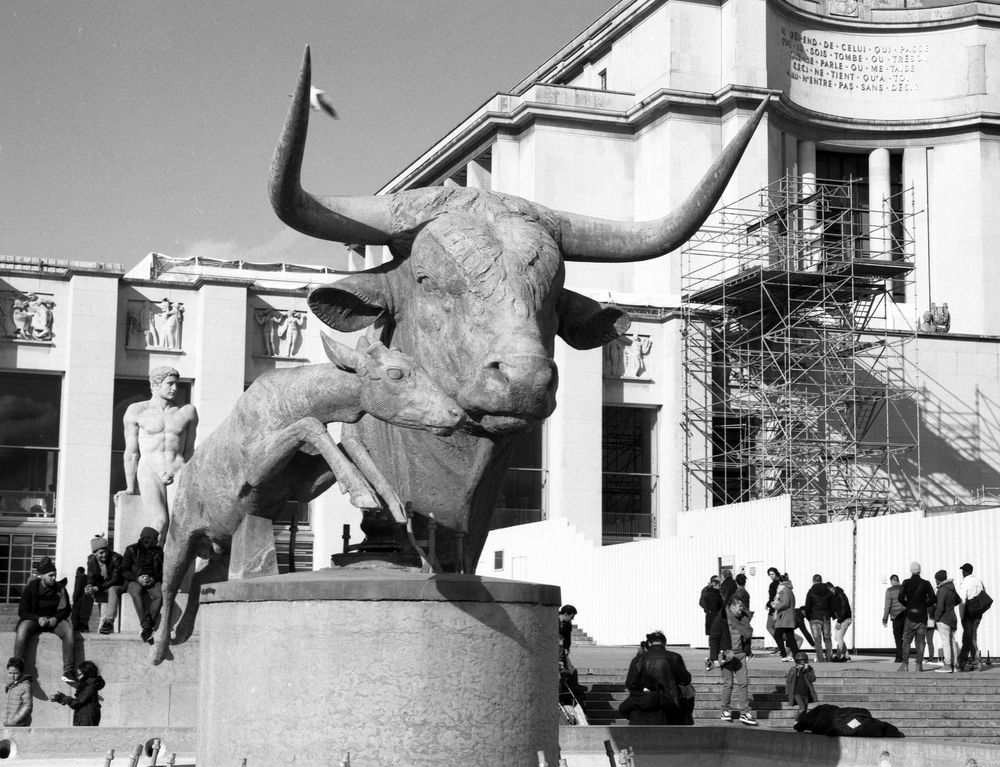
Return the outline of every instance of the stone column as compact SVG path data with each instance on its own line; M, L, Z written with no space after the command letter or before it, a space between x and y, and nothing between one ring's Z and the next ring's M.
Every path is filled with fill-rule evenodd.
M479 159L474 159L467 164L467 187L487 190L491 190L491 168Z
M891 259L892 243L890 199L891 192L889 151L883 147L872 151L869 156L869 242L870 258Z
M802 233L802 245L797 264L789 264L790 268L804 268L810 265L816 258L814 244L821 234L818 219L816 202L814 201L803 206L801 213ZM798 174L800 178L800 199L805 199L816 192L816 145L814 141L800 140L797 146L797 158Z

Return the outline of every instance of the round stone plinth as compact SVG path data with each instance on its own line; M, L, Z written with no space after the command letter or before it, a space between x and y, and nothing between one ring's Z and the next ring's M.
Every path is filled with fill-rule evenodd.
M384 570L332 569L213 584L202 589L198 765L249 764L329 767L350 751L352 767L480 767L537 764L540 750L552 765L558 761L558 666L555 610L561 602L558 587L471 576Z

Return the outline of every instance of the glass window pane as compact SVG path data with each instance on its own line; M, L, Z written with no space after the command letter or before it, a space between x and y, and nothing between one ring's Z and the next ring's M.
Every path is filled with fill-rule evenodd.
M58 447L61 386L61 376L4 372L0 376L0 445L15 446Z

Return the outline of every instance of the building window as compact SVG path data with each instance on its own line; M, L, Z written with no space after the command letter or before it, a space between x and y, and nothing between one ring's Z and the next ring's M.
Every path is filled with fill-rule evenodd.
M494 570L496 571L503 570L504 566L504 550L498 550L494 552Z
M1 533L0 538L0 602L9 603L17 603L26 584L34 563L45 556L55 559L56 539L55 534L29 533Z
M126 485L123 459L125 448L125 440L123 420L125 412L130 405L150 399L151 392L148 378L139 379L119 378L114 382L112 424L112 447L110 481L110 501L108 523L108 539L114 539L114 494L125 489ZM189 404L191 395L191 382L178 382L176 403L180 405ZM116 550L123 551L123 546L133 542L114 542Z
M505 476L491 523L491 530L540 521L545 518L543 502L547 473L543 465L543 430L539 428L532 431L519 434L515 439L512 456L512 463Z
M61 376L52 375L0 372L0 492L0 525L17 525L25 523L51 523L55 521L60 419Z
M607 91L607 69L603 69L598 72L598 77L599 89L603 91Z
M602 433L602 539L604 545L625 542L655 535L655 499L658 476L653 470L656 465L655 448L656 409L607 405L603 410Z
M821 213L824 223L824 242L829 243L829 249L842 249L844 241L852 243L852 252L838 257L848 259L871 258L869 237L870 215L870 204L881 206L881 200L870 200L869 175L869 154L826 151L816 151L816 175L818 183L851 181L849 199L831 199ZM890 185L889 210L892 242L892 261L905 261L903 221L902 154L890 154ZM906 278L892 280L890 294L895 302L906 302Z

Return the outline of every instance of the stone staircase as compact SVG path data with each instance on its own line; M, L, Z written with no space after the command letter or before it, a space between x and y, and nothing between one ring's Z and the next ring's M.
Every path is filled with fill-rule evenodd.
M1000 711L996 706L1000 677L1000 666L982 672L942 674L926 671L921 674L854 668L849 664L819 664L815 686L820 703L867 708L877 718L893 723L908 737L955 738L984 743L1000 743ZM786 667L770 668L762 665L751 666L750 689L751 706L761 727L790 730L797 714L797 707L788 706L785 691ZM625 698L624 671L592 669L580 675L580 682L589 688L583 704L590 723L596 725L620 725L628 723L618 712L618 706ZM694 669L692 673L696 694L695 725L720 725L721 680L719 673Z
M572 646L595 646L596 644L592 637L591 637L584 631L574 624L572 628Z

